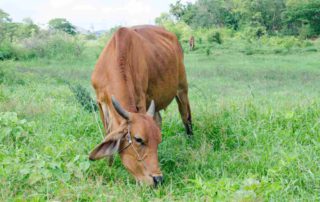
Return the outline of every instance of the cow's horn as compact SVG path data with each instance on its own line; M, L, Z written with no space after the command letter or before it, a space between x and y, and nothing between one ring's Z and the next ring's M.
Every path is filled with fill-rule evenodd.
M155 105L154 100L152 100L147 112L147 114L153 117L155 113Z
M112 103L114 107L119 114L120 115L127 120L129 120L130 114L130 113L126 111L126 110L122 108L120 104L112 94Z

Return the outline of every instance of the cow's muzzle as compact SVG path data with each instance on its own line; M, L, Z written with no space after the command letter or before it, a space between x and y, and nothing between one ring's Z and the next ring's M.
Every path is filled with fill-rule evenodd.
M153 176L152 179L153 177L154 186L157 187L157 186L162 184L164 180L163 177L164 176Z

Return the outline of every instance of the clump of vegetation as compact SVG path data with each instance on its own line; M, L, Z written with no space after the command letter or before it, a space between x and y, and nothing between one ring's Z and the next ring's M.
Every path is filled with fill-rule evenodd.
M250 2L245 0L237 1L230 1L226 2L214 0L204 1L206 0L199 0L194 3L188 3L184 4L180 1L170 5L170 9L168 13L163 13L156 19L156 23L165 27L176 34L182 43L186 43L182 47L187 47L188 39L191 35L195 36L195 41L205 39L208 44L197 46L194 52L200 52L205 53L208 45L212 47L213 42L220 44L235 39L238 41L243 41L244 47L247 42L254 44L259 44L262 38L277 37L286 40L292 38L303 40L318 37L320 33L317 24L320 23L316 16L320 15L319 4L317 0L300 1L282 0L276 3L272 1L265 1L263 2L256 0ZM260 53L269 53L286 52L290 52L296 46L291 42L287 43L283 43L283 47L278 47L273 51L263 51L271 47L253 48L252 54ZM244 48L241 52L248 52Z
M207 39L209 43L213 43L214 42L218 44L222 44L222 38L220 32L216 31L212 32L210 32L207 37Z
M55 18L53 19L52 19L48 22L49 28L52 31L61 31L71 35L75 35L77 32L75 26L73 25L68 21L64 18Z
M9 43L2 43L0 51L0 60L4 60L14 58L15 55L17 55L16 51L13 46Z
M284 34L295 35L299 34L299 30L307 24L310 28L308 33L306 36L308 37L320 34L319 24L320 22L318 16L320 12L320 2L316 0L299 1L293 0L267 1L253 0L249 1L245 0L233 0L229 1L209 0L198 0L194 3L188 3L184 4L179 0L175 3L170 5L169 13L164 13L159 16L156 21L159 25L172 19L179 22L183 22L193 28L210 28L214 27L218 28L225 27L238 31L240 31L248 28L252 28L252 33L258 37L260 37L266 33L271 34L276 34L280 32Z
M208 57L211 53L211 52L210 48L207 48L206 50L206 54Z
M306 51L304 52L318 52L318 49L315 47L308 47L302 50Z
M16 113L14 112L0 112L0 141L2 145L6 145L8 148L13 147L23 147L23 146L29 138L29 136L33 134L33 124L32 122L28 122L24 119L19 119Z
M38 58L49 58L64 59L81 58L84 48L83 49L84 44L80 39L73 37L63 32L57 32L53 33L47 32L43 32L34 36L23 40L20 46L25 52L24 57L31 58L33 57Z
M21 60L37 58L60 59L81 58L83 55L84 43L79 36L75 36L76 34L75 28L71 23L64 19L57 18L49 21L49 31L40 29L31 19L27 18L21 23L12 22L10 16L2 10L0 8L0 60L14 59L15 60Z
M16 84L20 85L24 85L25 83L25 81L21 78L16 76L15 72L6 68L2 68L4 69L0 69L0 85L3 84L12 85Z
M91 112L97 111L98 109L96 102L94 102L91 96L89 91L85 88L79 84L73 85L68 82L68 84L70 88L74 94L76 98L76 99L86 111Z

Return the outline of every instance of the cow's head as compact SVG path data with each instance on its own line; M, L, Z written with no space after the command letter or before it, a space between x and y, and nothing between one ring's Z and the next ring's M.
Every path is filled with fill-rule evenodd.
M154 101L152 101L148 110L145 114L137 113L131 113L122 108L119 102L112 96L112 102L114 107L117 112L123 119L119 127L106 136L102 143L97 146L90 154L90 160L96 160L107 156L111 156L117 152L119 153L123 164L130 173L134 176L137 181L141 181L151 185L157 186L158 184L162 183L163 179L158 162L158 145L161 141L161 134L160 130L153 119L155 112L155 106Z

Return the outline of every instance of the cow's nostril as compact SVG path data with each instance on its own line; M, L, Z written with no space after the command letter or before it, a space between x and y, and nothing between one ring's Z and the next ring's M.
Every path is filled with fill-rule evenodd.
M153 176L154 185L157 187L159 185L163 183L163 176Z

